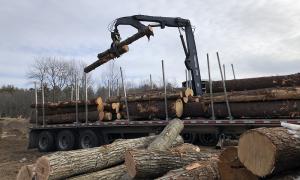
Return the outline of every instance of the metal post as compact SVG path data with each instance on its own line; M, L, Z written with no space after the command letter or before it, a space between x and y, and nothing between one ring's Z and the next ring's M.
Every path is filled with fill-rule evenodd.
M45 110L44 103L45 105L44 91L44 85L42 81L41 85L42 95L42 114L43 126L45 126Z
M152 75L150 73L150 86L152 90L153 88Z
M74 88L72 84L71 86L71 101L73 101L73 97L74 95L73 94Z
M108 80L108 96L110 97L111 96L110 87L110 80Z
M185 86L187 90L188 87L188 78L187 69L185 69L185 75L186 81L186 85Z
M224 80L226 80L226 75L225 64L223 64L223 68Z
M222 80L224 92L225 98L226 103L229 117L230 120L232 120L231 110L230 108L228 99L227 94L225 80L224 80L222 71L219 55L217 51L216 53L218 61L219 68Z
M117 78L117 96L120 96L119 83Z
M211 106L212 116L212 120L215 120L214 105L213 97L212 86L212 82L210 70L209 54L207 52L207 60L208 72L209 80L210 96Z
M122 69L120 66L120 71L121 75L122 83L124 94L124 96L126 108L127 117L128 121L130 120L129 113L128 105L127 101L126 86L124 82L123 74Z
M234 68L232 63L231 65L232 71L234 79L236 79Z
M38 124L38 112L37 108L38 100L37 90L37 86L36 82L34 82L35 90L35 113L36 127Z
M78 85L77 78L75 78L75 102L76 116L76 125L78 125L78 104L79 96L78 98L79 94L79 90L78 92L79 87L78 89L79 86Z
M87 105L88 101L88 94L87 89L88 91L87 82L87 73L84 73L85 81L85 121L87 125L88 121L88 103Z
M168 120L168 116L167 101L167 92L165 78L164 62L162 59L162 68L163 80L164 90L164 94L165 108L166 120Z

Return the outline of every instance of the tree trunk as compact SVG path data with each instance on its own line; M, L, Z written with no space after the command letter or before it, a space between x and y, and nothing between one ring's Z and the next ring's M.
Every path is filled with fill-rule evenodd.
M67 114L70 113L75 113L76 111L75 105L74 107L58 108L55 109L51 108L45 108L45 113L46 117L48 115ZM89 105L88 107L88 111L90 112L92 111L96 111L98 110L96 105ZM85 112L85 106L78 106L78 112ZM38 115L41 116L42 114L42 108L38 108L37 111L38 109Z
M122 165L118 165L111 168L105 169L100 171L96 171L94 172L81 175L69 178L67 179L70 180L118 180L124 175L127 173L126 168L126 167L123 163Z
M118 44L117 45L116 49L117 48L119 55L121 55L127 52L128 52L128 45L144 36L148 36L149 38L152 34L153 36L153 31L151 27L149 26L142 30L141 30L137 33L123 41ZM112 53L112 48L110 48L103 52L99 54L98 55L98 60L93 63L90 65L84 68L84 72L87 73L91 71L112 59L119 57L114 53Z
M26 165L22 166L17 175L16 180L32 180L34 178L35 174L35 164L30 164L32 165Z
M246 169L240 161L239 162L238 156L237 147L233 146L232 147L228 147L223 151L222 152L219 158L220 161L218 162L219 172L222 180L258 180L259 178Z
M54 153L40 157L37 161L36 166L37 177L39 180L54 179L61 179L84 173L101 170L121 163L124 161L124 155L125 151L129 149L144 148L148 146L150 142L154 141L155 135L147 137L118 141L111 144L102 146L100 147L70 151L63 152L63 151Z
M249 130L242 134L239 140L238 155L239 158L246 168L256 175L262 177L272 174L275 174L296 168L300 168L300 138L296 138L294 135L289 133L287 129L280 127L276 128L261 128L253 129Z
M76 122L76 113L69 113L67 114L63 114L51 115L45 116L45 123L48 124L67 124ZM91 112L88 112L88 122L94 122L98 120L99 113L97 112L99 111L95 111ZM86 122L85 116L85 112L79 112L78 115L78 121L84 123L82 122ZM43 121L42 116L38 116L38 124L43 124ZM35 117L36 116L32 116L30 119L30 123L34 123L36 122Z
M156 179L157 180L180 180L185 179L202 180L206 179L211 180L217 180L221 179L220 176L217 163L219 159L215 158L210 159L212 160L205 161L195 162L188 165L182 168L181 168L174 170L169 171L168 173L163 176Z
M128 102L128 105L129 115L131 119L136 120L143 119L141 120L154 119L164 119L166 118L165 109L165 104L164 100L152 100L150 101L149 101ZM183 105L182 100L178 99L176 100L168 100L167 103L168 116L171 118L181 117L183 112ZM123 118L127 118L126 110L125 106L121 112L121 114L125 117Z
M187 165L195 161L205 161L210 159L212 155L208 153L183 153L168 151L160 151L138 150L130 150L125 153L125 164L127 168L127 171L130 176L134 178L153 178L161 176L170 170L179 168L183 166Z
M189 102L183 105L183 113L182 117L192 117L190 118L197 117L206 117L208 116L207 109L208 108L204 103L200 102Z
M266 77L248 78L244 79L228 80L226 82L226 87L227 91L240 91L258 89L269 88L284 87L299 86L300 84L300 73L296 73L298 74L294 74L282 76L272 76ZM212 88L213 92L224 92L223 90L223 86L222 81L215 81L213 82L213 86ZM208 92L210 91L209 86L209 82L206 82L206 91Z
M170 121L166 127L164 129L148 147L148 150L159 150L161 151L169 149L174 141L179 135L183 129L184 127L184 125L182 121L178 119L173 119L175 120Z

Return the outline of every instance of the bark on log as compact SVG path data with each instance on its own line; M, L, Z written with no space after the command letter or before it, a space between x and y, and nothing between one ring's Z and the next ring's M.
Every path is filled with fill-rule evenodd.
M178 137L182 130L183 130L184 126L183 122L179 119L175 119L171 121L170 121L166 127L164 129L157 137L148 147L148 150L159 150L161 151L166 150L170 148L174 140Z
M258 180L259 178L253 174L243 166L243 164L239 161L238 156L237 147L233 147L228 147L223 151L222 152L219 158L220 161L218 162L219 172L222 180Z
M76 103L76 101L61 101L63 102L53 103L49 102L44 104L44 108L60 108L75 107ZM87 104L90 105L97 105L97 99L91 99L87 101ZM82 106L84 107L86 103L85 100L80 100L78 101L77 102L78 106ZM41 104L37 104L37 108L42 108L43 105ZM35 108L35 104L31 104L30 106L31 108Z
M16 180L32 180L34 178L35 174L35 164L30 164L32 165L26 165L22 166L17 175Z
M231 102L240 102L261 101L283 100L300 99L300 87L284 87L280 88L273 88L261 89L245 91L229 92L228 93L228 101ZM225 102L225 98L224 93L217 93L219 94L214 94L213 98L214 102ZM210 103L210 99L209 95L205 95L201 97L199 97L201 102L202 101L207 103Z
M143 94L132 96L128 96L127 98L127 102L148 101L161 101L165 99L164 93L150 94L149 94L145 93L147 94ZM112 103L125 102L125 101L124 97L116 96L112 97L111 97L105 101L108 103ZM167 99L170 100L175 100L181 98L180 92L176 92L174 93L167 93Z
M125 151L129 149L144 148L148 146L150 142L154 140L155 136L151 136L147 137L133 139L130 139L122 141L118 141L111 144L102 146L100 147L63 152L57 152L47 155L41 157L37 160L36 167L37 177L39 180L54 179L61 179L84 173L88 172L97 171L122 163L124 160L124 155Z
M279 87L284 87L299 86L300 84L300 73L296 73L298 74L294 74L282 76L272 76L266 77L248 78L244 79L228 80L226 82L226 87L227 91L240 91L258 89L268 88ZM222 81L214 81L212 85L213 86L212 88L213 92L224 92L223 90L223 86ZM206 82L206 92L210 92L209 86L209 82Z
M151 27L149 26L148 25L145 29L141 30L137 33L123 41L118 44L116 48L117 48L119 55L121 55L128 51L128 45L144 36L148 36L149 38L152 34L153 36L153 31ZM91 71L105 63L119 56L112 52L112 48L109 49L99 54L98 55L98 60L93 63L90 65L84 68L84 72L87 73Z
M67 124L76 122L76 113L70 113L66 114L61 114L45 116L45 123L48 124ZM94 122L98 120L98 111L94 111L92 112L88 112L88 122ZM81 122L81 123L86 122L85 116L85 112L79 112L78 115L78 121ZM42 124L43 122L42 116L38 116L38 124ZM35 116L32 116L29 122L32 123L36 123Z
M184 179L203 180L217 180L221 179L220 176L218 168L218 163L217 165L218 159L216 158L212 158L211 160L207 161L194 162L182 168L181 168L174 170L169 171L168 173L163 176L156 179L157 180L180 180Z
M126 168L126 167L123 163L122 165L118 165L111 168L106 169L99 171L94 172L81 175L69 178L67 179L70 180L118 180L124 175L127 173Z
M172 148L171 151L177 152L179 153L183 153L194 152L192 153L200 152L200 147L192 144L186 143L184 143L182 144ZM180 135L179 137L181 137Z
M161 176L170 170L179 168L183 166L187 165L195 161L206 161L210 159L212 155L208 153L181 153L169 151L160 151L138 150L129 150L131 151L126 151L125 156L125 164L127 168L127 171L130 176L134 178L153 178Z
M146 119L164 119L166 118L165 109L165 104L163 100L157 101L152 100L147 102L146 101L134 102L130 102L129 101L128 106L130 117L131 119L135 119L137 120L141 119L145 120ZM167 105L168 114L169 118L174 118L181 117L183 112L183 105L182 100L178 99L176 100L168 100L167 103L168 107ZM125 106L121 112L121 113L124 118L127 118L127 115L125 111L126 107Z
M189 117L193 118L194 117L207 117L208 115L207 108L208 108L204 103L200 102L189 102L183 105L183 113L182 117L184 118Z
M277 128L261 128L253 129L249 130L242 134L239 140L238 152L238 156L240 160L249 171L258 176L263 177L271 174L275 174L296 168L300 168L300 139L289 133L287 129L279 127Z
M75 105L74 107L58 108L45 108L45 114L46 116L51 115L66 114L71 113L75 113L76 111ZM89 105L88 108L88 112L97 111L97 106L95 105ZM85 106L79 106L78 108L78 112L85 112ZM41 116L43 114L42 109L43 108L39 108L37 109L38 111L38 115Z
M231 113L234 118L268 118L266 119L273 118L299 118L300 116L300 100L279 100L277 101L252 102L237 102L229 103L230 105ZM215 116L218 118L224 118L228 117L228 112L227 107L225 103L214 103ZM211 117L212 113L211 111L211 107L210 104L207 110L206 117Z

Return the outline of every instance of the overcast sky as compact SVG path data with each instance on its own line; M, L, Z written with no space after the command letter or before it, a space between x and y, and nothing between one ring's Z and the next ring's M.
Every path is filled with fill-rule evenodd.
M56 1L24 0L20 1L14 0L0 0L0 85L11 84L21 87L32 87L30 81L26 78L26 74L35 57L52 56L80 60L89 64L95 61L98 53L107 49L111 44L110 34L107 28L110 22L119 17L140 14L160 16L182 17L190 20L195 29L195 35L202 78L207 80L206 52L211 55L213 78L217 80L220 76L217 64L215 52L219 51L222 63L226 64L227 77L232 78L229 64L234 63L237 78L283 74L300 72L300 0L249 0L245 1L237 0L180 0L176 1L164 0L159 1L139 0L127 0L100 1L84 0L79 1L70 0ZM154 36L149 42L145 37L130 46L130 51L115 61L124 68L127 79L138 81L148 78L150 72L157 82L161 77L161 59L165 59L166 75L169 80L180 82L185 79L184 72L184 55L177 28L158 29L154 30ZM129 26L121 26L120 31L123 39L137 31ZM96 82L101 80L101 74L106 67L104 66L93 71L93 76Z

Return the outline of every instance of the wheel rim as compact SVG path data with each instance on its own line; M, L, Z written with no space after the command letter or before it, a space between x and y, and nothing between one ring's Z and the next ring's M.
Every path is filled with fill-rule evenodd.
M48 139L45 137L41 137L39 143L40 148L45 149L47 147L48 143Z
M89 136L85 136L82 138L82 142L80 143L82 143L82 147L85 148L91 148L92 146L92 141L90 137Z
M59 141L59 146L63 149L65 149L69 147L70 142L70 138L69 138L66 136L62 136Z
M216 143L216 137L212 134L203 134L201 135L200 135L199 139L201 143L201 144L206 145L211 145L215 143Z

